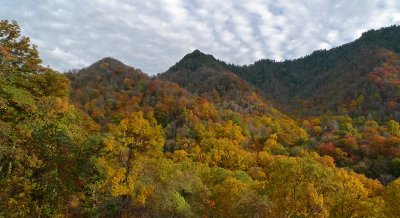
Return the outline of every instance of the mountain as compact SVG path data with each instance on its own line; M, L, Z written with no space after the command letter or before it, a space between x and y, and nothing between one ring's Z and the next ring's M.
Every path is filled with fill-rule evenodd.
M110 57L106 57L94 63L88 67L78 70L73 71L66 74L68 76L75 86L85 83L101 85L108 84L113 84L114 86L117 84L122 84L125 82L121 81L125 78L128 78L134 81L147 80L150 78L144 73L141 70L130 67L115 59Z
M247 96L253 92L286 113L301 117L324 114L329 111L335 114L349 114L354 117L363 116L382 121L393 119L400 120L400 91L399 87L400 57L400 26L393 26L376 30L372 30L365 33L356 41L328 50L319 50L302 58L280 62L269 60L261 60L247 66L239 66L216 60L213 56L205 54L197 50L187 55L180 61L164 73L158 75L158 78L175 82L193 92L201 95L214 96L213 92L231 99L241 93Z
M160 105L169 101L163 97L171 95L178 99L182 96L190 101L194 100L187 91L182 89L175 84L163 81L155 80L151 80L149 76L138 69L130 67L115 59L111 58L104 58L86 68L72 72L66 74L71 82L72 93L71 98L72 102L79 108L87 112L90 116L104 127L113 122L118 120L127 115L144 107L151 107L162 108ZM162 109L172 113L173 108L166 107ZM170 103L171 107L177 105ZM158 111L156 109L156 117Z
M400 58L399 54L400 42L400 27L393 26L366 32L356 41L328 50L321 50L299 59L280 62L269 60L261 60L249 66L239 66L228 64L213 57L196 50L185 56L166 72L159 74L156 78L177 83L190 91L193 95L206 97L219 108L228 109L253 116L255 111L259 114L264 114L263 108L272 109L277 108L293 119L302 121L301 126L306 129L309 135L307 143L308 148L317 152L321 155L328 155L334 157L338 166L350 168L357 172L381 180L384 184L399 175L396 169L397 158L400 154L397 146L400 133L400 125L395 120L400 121ZM252 110L246 109L249 104Z
M214 123L224 123L229 121L241 126L252 135L248 143L261 137L264 142L270 134L276 133L278 142L289 147L298 143L306 137L306 133L295 121L269 105L254 87L232 72L223 71L223 65L211 56L196 51L186 56L180 63L171 68L171 72L152 79L139 70L125 65L121 62L111 58L105 58L82 70L66 73L71 82L71 100L74 105L88 114L107 131L115 123L134 112L141 111L148 116L153 118L165 128L167 143L166 150L172 151L183 146L178 140L183 137L187 137L197 131L193 122ZM266 126L256 128L258 119L266 119L275 125L276 129ZM185 78L196 77L196 82L191 82ZM167 76L177 80L166 80ZM212 69L208 68L202 66L212 66Z
M268 102L264 97L259 89L244 80L228 69L225 63L216 59L211 55L205 54L198 50L196 50L191 53L186 55L177 63L164 73L158 75L157 78L163 80L174 82L178 84L196 95L204 97L208 99L221 107L229 108L235 111L240 110L250 112L258 111L260 113L265 113L270 106Z
M330 110L337 113L349 112L352 116L363 115L380 120L395 119L400 120L400 115L397 111L400 107L400 92L398 84L399 74L400 26L392 26L378 30L372 30L365 33L356 41L328 50L320 50L302 58L280 62L276 62L269 60L262 60L248 66L242 66L228 65L227 69L261 89L269 100L275 102L281 110L301 116L323 114Z

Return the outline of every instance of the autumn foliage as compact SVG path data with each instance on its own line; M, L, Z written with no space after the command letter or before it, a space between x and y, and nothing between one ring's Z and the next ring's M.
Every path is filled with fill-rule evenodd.
M365 115L372 97L369 92L361 93L343 104L349 113L330 113L292 118L273 107L274 103L267 100L268 95L241 78L243 72L230 72L239 68L224 64L198 51L188 55L164 74L151 77L112 58L105 58L86 68L62 74L42 66L36 48L30 44L29 38L21 36L19 26L14 22L0 21L0 217L258 217L398 217L400 196L400 125L396 118L374 120L374 116ZM397 108L396 98L381 95L397 89L396 58L386 51L379 51L376 57L389 58L368 73L368 84L373 84L379 94L384 118L391 116L392 109ZM314 98L313 102L325 102L325 99ZM259 63L250 67L264 69ZM270 67L274 63L264 63Z

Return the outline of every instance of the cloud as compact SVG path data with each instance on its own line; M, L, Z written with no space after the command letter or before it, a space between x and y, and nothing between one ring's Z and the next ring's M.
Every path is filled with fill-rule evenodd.
M308 54L317 49L328 49L354 40L367 30L400 23L400 2L396 0L356 0L352 1L308 0L289 1L281 0L255 0L251 1L237 0L228 1L206 0L160 0L140 1L118 0L90 0L86 1L70 0L44 0L40 1L28 0L0 0L0 19L17 20L21 26L23 34L30 37L33 43L37 45L44 63L60 71L87 66L105 56L111 56L151 74L162 72L166 70L186 54L195 49L199 49L227 62L238 64L250 64L257 60L266 58L280 60L297 58Z

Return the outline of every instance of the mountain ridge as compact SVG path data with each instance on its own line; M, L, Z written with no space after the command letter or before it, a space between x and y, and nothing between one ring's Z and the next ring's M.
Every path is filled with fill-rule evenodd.
M366 79L373 70L380 67L384 62L391 58L396 59L400 50L400 42L396 39L400 38L400 26L391 26L377 30L366 31L358 40L327 50L318 50L301 58L279 62L266 59L257 61L253 64L241 66L227 63L216 59L212 55L208 55L196 50L188 54L167 71L158 75L159 78L176 82L182 86L189 82L193 86L199 75L193 72L202 67L205 72L208 67L210 75L215 75L216 71L233 73L259 89L268 100L287 113L305 116L316 114L322 114L328 111L334 111L338 112L351 109L344 104L359 97L351 93L351 88L356 87L369 86L381 95L385 95L375 85ZM358 112L351 111L356 115L372 116L381 120L392 118L399 120L399 115L389 114L379 118L379 113L388 113L388 109L365 106ZM381 105L385 105L389 102L398 102L399 98L393 99L382 99ZM366 94L364 90L355 90L359 95ZM298 105L305 106L305 110L299 110ZM360 85L358 81L363 81L369 85ZM171 76L172 72L180 76ZM183 70L187 73L178 72ZM341 88L336 90L336 86Z
M396 65L400 50L400 27L395 25L376 30L370 30L364 33L356 40L328 50L317 50L303 57L279 62L267 59L263 59L248 65L236 65L224 62L209 54L204 53L197 49L187 54L179 61L164 72L156 75L152 78L174 82L193 93L203 96L224 96L228 98L234 98L239 93L246 93L248 97L253 91L258 96L287 114L301 117L313 115L320 115L330 111L336 114L349 113L353 116L367 116L382 121L392 119L400 120L400 114L392 111L400 108L400 90L391 83L376 83L370 79L377 74L376 69L392 64L390 79L396 79L397 72L400 66ZM114 73L127 69L138 74L142 77L151 78L136 68L129 67L116 59L106 57L84 69L95 72L105 65L111 65L109 71ZM394 94L390 96L386 95L383 90L391 90ZM357 98L366 100L359 105L355 102ZM374 99L364 97L373 95L380 96ZM391 86L382 90L382 86ZM373 103L379 98L379 103Z

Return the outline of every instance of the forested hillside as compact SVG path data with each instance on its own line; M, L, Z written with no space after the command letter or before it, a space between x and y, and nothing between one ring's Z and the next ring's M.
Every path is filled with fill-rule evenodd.
M249 82L260 88L268 98L276 102L282 110L298 116L320 115L330 111L336 114L344 115L348 113L352 116L365 116L369 118L384 121L392 119L400 120L399 108L400 98L400 91L398 86L400 43L400 26L392 26L378 30L372 30L365 33L357 40L330 50L320 50L302 58L280 62L276 62L269 60L261 60L249 66L240 66L228 65L226 68L236 73Z
M157 76L157 78L177 83L197 95L208 97L222 107L229 102L254 108L261 104L256 102L263 102L267 105L274 105L288 113L306 130L309 136L302 146L317 152L321 155L328 155L334 158L337 166L350 168L371 178L376 178L385 184L400 176L398 167L400 162L399 130L397 102L400 95L400 87L397 83L399 72L397 49L398 42L395 37L400 31L396 26L377 31L370 31L364 34L359 40L328 51L318 51L304 58L292 61L278 62L263 60L249 66L239 66L229 65L197 50L187 55L167 71ZM260 100L247 104L248 95ZM255 88L235 74L237 74L257 86ZM218 104L223 99L225 104Z
M400 126L396 112L397 89L398 57L391 34L397 35L397 27L365 33L354 50L351 44L328 51L321 51L299 60L283 62L261 61L249 66L241 67L230 65L197 51L187 55L165 73L152 77L113 58L105 58L85 68L62 74L42 65L38 52L27 37L21 36L19 27L16 22L0 21L0 217L399 217L400 187ZM380 97L375 106L370 105L376 91ZM387 39L379 34L389 31ZM336 88L335 96L331 92L328 88ZM287 115L275 108L283 108ZM322 70L320 62L326 63Z

